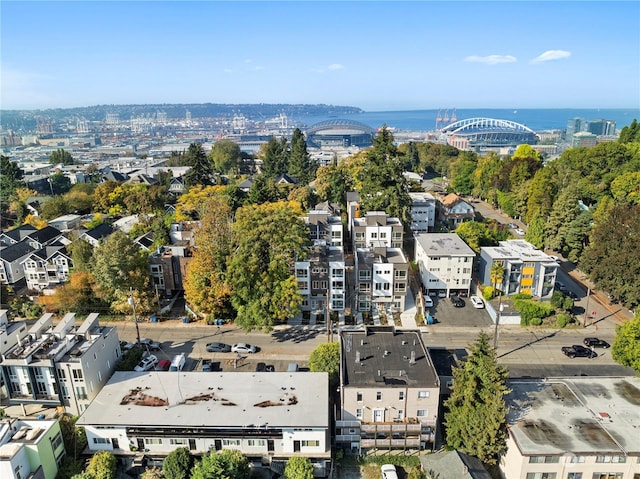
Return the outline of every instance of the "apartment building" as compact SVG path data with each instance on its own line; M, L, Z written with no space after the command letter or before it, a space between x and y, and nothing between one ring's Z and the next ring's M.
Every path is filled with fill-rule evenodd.
M514 380L509 382L511 393L506 397L509 409L507 451L500 461L500 468L504 477L511 479L637 479L640 475L640 453L638 403L640 396L640 379L633 377L571 377L567 378Z
M374 242L380 242L390 248L403 248L403 225L399 219L394 217L390 217L383 211L369 211L362 217L355 217L351 219L352 223L351 228L353 248L354 251L359 248L367 248L372 246Z
M359 455L384 451L390 452L432 450L434 445L439 409L439 382L436 372L424 345L419 331L396 329L392 326L368 326L363 330L341 331L340 400L339 416L336 421L336 445L349 454Z
M93 451L106 450L118 455L130 455L132 451L140 452L151 458L160 460L177 448L186 447L194 454L199 455L214 450L232 449L241 451L251 462L270 466L273 471L281 474L288 459L297 456L308 457L315 466L316 476L323 477L330 471L331 451L331 428L329 410L329 386L327 373L245 372L220 373L186 372L173 373L153 372L116 372L79 419L77 425L85 428L89 449Z
M65 450L60 426L58 420L33 420L5 419L0 422L0 478L5 479L55 479L65 456Z
M100 327L97 313L89 314L81 324L76 327L76 313L69 313L54 327L52 314L46 313L28 330L28 335L14 346L3 353L0 369L7 392L9 404L40 404L51 407L63 405L70 414L79 414L91 403L113 372L117 361L121 355L120 345L116 327Z
M412 201L410 213L411 215L411 220L410 229L415 232L425 232L430 231L434 228L437 208L437 200L432 194L425 192L410 192L409 195Z
M439 213L441 222L446 224L451 228L455 228L464 221L470 221L475 219L475 211L472 205L456 194L455 193L451 193L440 199L440 206Z
M42 292L47 291L51 291L58 285L68 280L72 262L70 255L68 254L65 246L58 244L45 247L31 253L21 261L21 265L24 271L24 275L28 289Z
M341 217L332 215L330 212L322 210L311 210L304 219L305 224L309 230L310 239L314 242L319 240L324 242L328 246L334 248L343 248L343 226Z
M301 308L303 315L310 314L319 317L326 315L328 301L329 311L342 314L345 308L346 292L346 273L344 253L340 247L326 246L321 239L310 249L307 260L295 262L295 272L298 288L303 297Z
M474 251L455 233L424 233L415 235L415 260L418 265L420 278L423 289L428 293L433 292L443 293L447 296L451 294L468 294L470 289L473 266L475 255Z
M186 277L188 265L192 258L193 252L191 246L175 246L164 246L159 248L149 256L149 263L150 271L154 287L166 296L170 296L184 289L183 282Z
M522 293L542 298L550 297L553 293L558 267L557 263L549 256L525 240L512 240L500 241L498 247L482 247L478 263L478 270L482 283L488 285L493 285L491 274L491 268L495 262L504 267L504 276L497 281L496 288L507 295Z
M358 312L375 310L390 313L404 311L407 291L409 287L409 262L406 256L400 248L387 247L382 240L370 242L372 246L368 248L358 248L355 252L355 273L356 281L354 294L356 298Z

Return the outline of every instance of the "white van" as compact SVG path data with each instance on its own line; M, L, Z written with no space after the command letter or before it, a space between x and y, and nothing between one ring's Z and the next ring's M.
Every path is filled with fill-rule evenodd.
M289 363L288 366L287 372L297 372L298 370L298 364L296 363Z
M186 362L184 353L182 353L173 357L169 371L182 371L183 368Z

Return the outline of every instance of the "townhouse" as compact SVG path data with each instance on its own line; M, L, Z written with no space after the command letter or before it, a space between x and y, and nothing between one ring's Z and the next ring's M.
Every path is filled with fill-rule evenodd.
M448 225L450 228L455 229L460 224L465 221L472 221L475 217L475 211L472 205L463 199L455 193L451 193L440 199L439 212L441 222Z
M343 330L340 335L341 345L340 386L340 407L336 423L336 445L347 453L356 455L369 453L431 450L434 446L439 406L439 382L436 372L424 345L419 331L396 329L392 326L368 326L363 330Z
M500 241L498 247L481 247L478 263L479 276L483 284L494 286L491 274L491 269L494 264L499 264L503 267L504 273L503 277L497 279L495 287L507 295L512 295L520 293L529 294L535 297L546 298L553 294L557 271L559 266L551 257L525 240L512 240Z
M421 284L426 293L436 292L445 296L452 294L468 295L470 289L473 266L475 255L474 251L455 233L424 233L415 235L415 260L418 266Z
M26 281L26 285L28 289L43 292L51 291L58 285L68 280L72 262L70 255L68 254L65 246L61 244L54 244L32 252L25 257L21 262L22 267Z
M435 225L435 221L437 208L437 203L436 199L432 194L425 192L409 192L409 195L412 201L410 212L411 216L410 230L416 232L425 232L432 231Z
M288 459L297 456L308 457L315 466L316 476L323 477L330 471L331 451L331 430L328 373L246 372L219 373L187 372L116 372L79 419L77 425L85 428L90 451L108 450L117 455L130 455L133 450L160 461L172 451L186 446L192 454L200 455L215 450L232 449L240 451L253 463L268 465L275 472L281 474Z
M509 409L507 451L501 458L499 466L504 477L511 479L637 479L640 475L640 453L638 404L640 399L640 379L636 377L571 377L567 378L514 380L508 382L511 392L505 400Z
M121 354L120 345L116 328L100 326L97 313L89 314L80 325L76 327L76 313L68 313L54 328L52 314L46 313L29 330L27 335L11 348L3 352L0 368L9 404L40 404L51 407L62 406L71 414L79 414L88 406L111 375Z
M375 243L380 242L390 248L403 248L403 243L404 229L403 225L399 219L394 217L390 217L383 211L369 211L362 217L355 217L351 218L352 223L351 228L353 250L370 247Z

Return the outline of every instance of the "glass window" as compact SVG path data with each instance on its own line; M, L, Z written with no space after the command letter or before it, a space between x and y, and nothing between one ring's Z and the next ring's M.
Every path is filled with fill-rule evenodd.
M400 400L404 400L404 391L399 391L399 395L398 399Z
M582 473L580 472L571 472L567 474L567 479L582 479Z
M419 391L418 394L418 398L428 398L429 396L429 391Z
M556 473L546 472L536 472L534 473L527 473L526 478L527 479L556 479Z
M376 400L380 401L381 399L382 401L382 393L383 392L380 391L376 392Z
M418 409L416 413L416 416L419 417L426 417L428 414L428 410L424 409Z
M363 416L362 413L363 410L361 409L356 409L356 418L358 419L362 419Z
M358 402L361 402L363 400L363 396L362 392L357 392L357 398L356 398Z

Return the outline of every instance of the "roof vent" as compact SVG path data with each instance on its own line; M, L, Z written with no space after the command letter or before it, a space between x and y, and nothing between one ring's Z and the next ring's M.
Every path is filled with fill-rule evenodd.
M385 350L384 353L384 357L388 356L390 353L388 350Z
M415 364L416 361L415 356L415 351L411 351L411 354L409 363L411 364Z
M358 349L356 352L355 362L358 363L362 362L361 361L360 355L360 351Z

